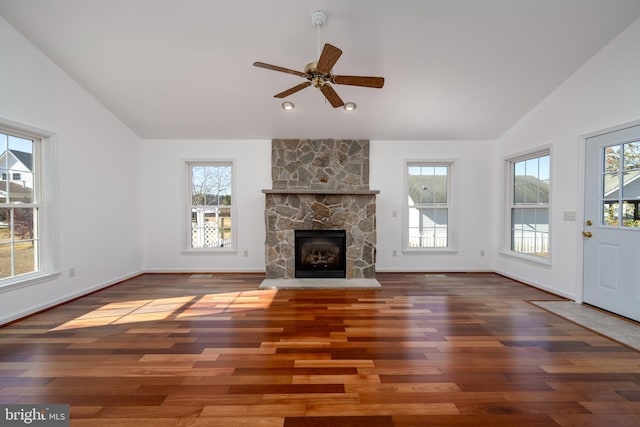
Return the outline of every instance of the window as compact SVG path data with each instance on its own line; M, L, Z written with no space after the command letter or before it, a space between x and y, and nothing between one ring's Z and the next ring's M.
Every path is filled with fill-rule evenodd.
M545 258L549 258L549 222L550 200L550 150L545 150L513 159L508 161L509 174L510 178L509 191L508 213L510 228L510 250L516 253Z
M608 227L640 229L640 141L634 141L604 148L604 156L602 168L602 181L603 185L602 194L602 203L601 224Z
M215 162L187 162L189 190L189 207L188 248L193 249L233 249L235 236L234 229L234 220L232 204L233 170L232 161L217 161Z
M40 200L39 177L35 161L37 157L40 141L38 137L13 132L0 128L0 169L3 179L0 183L0 283L4 283L13 278L40 271L40 249L39 222L42 207ZM12 176L14 180L24 179L20 182L6 181L7 176Z
M405 244L405 249L448 249L452 248L450 220L452 211L451 202L451 178L452 162L443 163L421 162L406 162L405 186L407 206L405 218L407 222Z

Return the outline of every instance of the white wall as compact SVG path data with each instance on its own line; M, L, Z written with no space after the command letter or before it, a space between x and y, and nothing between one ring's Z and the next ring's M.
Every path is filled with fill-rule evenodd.
M617 126L640 119L640 19L611 42L498 140L495 169L499 171L494 184L497 193L504 193L504 181L503 164L505 157L546 144L552 144L552 215L551 219L552 241L552 267L538 266L501 255L496 258L496 270L506 275L572 298L581 297L582 219L583 143L584 134ZM563 221L563 212L577 212L577 221ZM494 224L497 231L502 228L499 218Z
M370 151L370 189L381 191L377 198L377 255L376 272L439 271L486 271L491 269L493 248L492 217L495 195L490 191L493 172L490 167L494 154L494 143L490 141L372 141ZM434 252L403 252L403 210L407 200L403 198L404 160L423 160L427 161L448 160L455 161L453 196L454 200L454 219L450 224L453 228L457 251L452 253Z
M239 272L263 272L265 267L264 246L265 231L264 216L264 195L260 190L271 188L271 140L232 141L216 140L201 141L167 140L148 140L143 142L143 188L142 203L144 214L145 270L154 272L163 271L204 272L224 271ZM370 188L380 190L377 200L377 271L482 271L490 269L493 241L489 225L493 195L487 191L491 182L487 167L492 158L492 142L480 141L433 141L429 142L385 141L372 141L370 156ZM457 227L459 252L451 254L402 254L402 206L403 162L407 159L423 159L428 160L455 159L459 170L456 196L459 203ZM187 254L182 251L184 245L186 197L185 160L234 160L236 183L233 200L237 208L238 248L237 252L213 254ZM480 257L480 250L485 250L486 256ZM392 250L397 250L397 257L392 257ZM398 212L396 219L391 215L394 210Z
M163 271L202 272L265 272L265 228L264 219L265 197L261 190L271 188L271 140L208 140L204 141L184 140L144 140L142 152L142 198L144 241L144 267L146 271L159 272ZM235 187L233 191L233 203L236 208L237 251L233 252L190 254L184 253L186 198L187 186L185 160L233 160L235 168Z
M137 172L140 161L140 139L6 22L0 17L0 95L0 119L43 130L54 134L57 150L57 167L58 255L61 274L57 279L17 289L3 290L0 296L0 323L10 320L115 282L142 271L142 249L139 233L139 193ZM75 268L76 277L69 277L69 268Z

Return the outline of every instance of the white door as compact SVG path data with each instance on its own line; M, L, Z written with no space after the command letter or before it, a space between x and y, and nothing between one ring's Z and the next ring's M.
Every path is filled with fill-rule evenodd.
M584 283L583 300L587 303L635 320L640 322L640 125L592 137L586 140L585 175L585 222L582 233L584 237Z

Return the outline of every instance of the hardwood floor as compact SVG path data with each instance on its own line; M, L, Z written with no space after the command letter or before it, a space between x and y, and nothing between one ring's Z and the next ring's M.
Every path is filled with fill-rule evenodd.
M145 275L0 328L0 403L63 403L71 405L71 426L358 426L640 426L640 353L528 304L527 300L557 299L550 295L493 274L378 274L382 289L352 290L257 290L262 275L216 275L194 279L188 275Z

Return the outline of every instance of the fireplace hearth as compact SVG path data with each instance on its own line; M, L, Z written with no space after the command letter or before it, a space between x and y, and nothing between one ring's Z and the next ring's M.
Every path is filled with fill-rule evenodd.
M346 278L346 234L345 230L295 230L295 278Z

